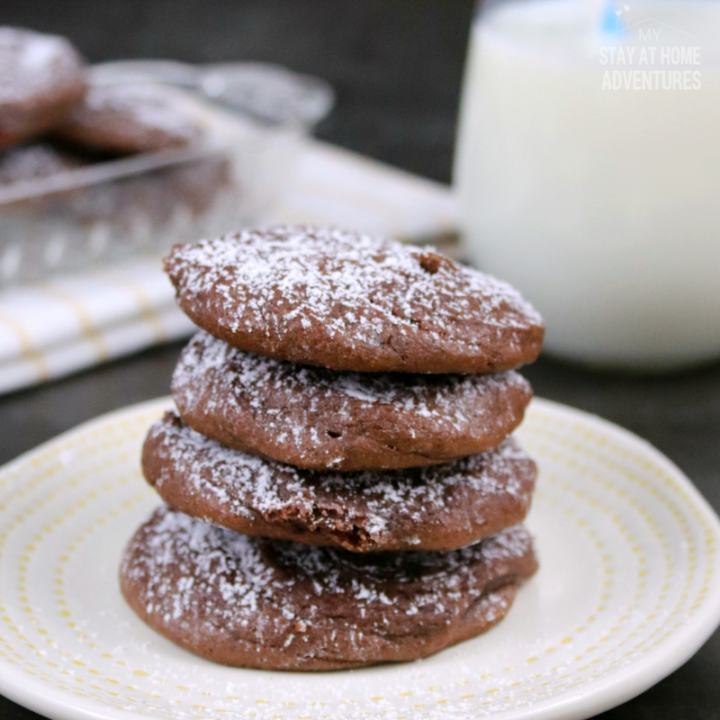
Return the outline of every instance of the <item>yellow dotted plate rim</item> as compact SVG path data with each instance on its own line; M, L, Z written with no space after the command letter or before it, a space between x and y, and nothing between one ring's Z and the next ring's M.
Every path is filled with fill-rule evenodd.
M581 720L613 707L639 694L681 666L700 648L720 624L720 572L711 577L708 592L702 607L684 622L683 630L661 646L605 677L601 677L589 687L569 688L560 694L531 705L491 714L499 720ZM677 466L650 444L632 433L597 416L551 401L535 398L530 411L572 423L574 431L581 429L586 437L606 438L631 449L650 463L660 468L676 499L682 501L704 527L711 558L720 543L720 520L707 502ZM138 716L134 711L110 706L91 698L71 698L66 691L46 686L24 675L22 670L3 664L0 668L0 693L37 712L59 720L120 720ZM26 466L30 468L37 458L55 446L97 431L105 426L163 410L171 406L171 398L164 397L117 410L84 423L35 448L0 468L0 485L5 484L11 476L16 481ZM452 712L452 717L475 717L476 713L465 714Z

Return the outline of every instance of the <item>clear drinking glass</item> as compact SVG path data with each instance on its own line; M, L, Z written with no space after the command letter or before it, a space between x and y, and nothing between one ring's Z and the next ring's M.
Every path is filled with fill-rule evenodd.
M515 284L546 318L548 352L591 363L645 369L666 369L720 357L720 145L717 129L720 125L720 3L713 0L646 0L628 5L575 0L508 0L481 5L474 23L463 93L455 168L466 252L478 266Z

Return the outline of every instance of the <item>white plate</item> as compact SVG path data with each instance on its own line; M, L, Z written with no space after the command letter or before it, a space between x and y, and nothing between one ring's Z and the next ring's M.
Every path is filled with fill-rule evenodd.
M542 470L529 525L538 540L541 572L522 589L507 619L493 631L420 662L355 671L313 674L280 673L225 668L197 658L156 635L132 614L121 598L116 577L122 545L159 500L139 477L138 452L146 427L170 402L165 398L105 416L56 439L0 470L0 692L30 708L56 719L153 717L171 720L241 718L471 718L493 713L497 718L586 718L636 695L682 664L710 635L720 620L720 526L715 515L678 469L645 442L597 418L536 399L518 434Z

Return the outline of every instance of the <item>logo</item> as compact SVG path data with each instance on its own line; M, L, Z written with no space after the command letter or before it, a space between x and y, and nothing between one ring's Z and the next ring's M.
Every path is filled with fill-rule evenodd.
M616 10L613 3L608 3L602 24L603 42L598 55L599 62L603 67L602 90L655 92L660 91L695 91L702 89L701 49L693 35L653 17L634 17L630 5L624 5Z

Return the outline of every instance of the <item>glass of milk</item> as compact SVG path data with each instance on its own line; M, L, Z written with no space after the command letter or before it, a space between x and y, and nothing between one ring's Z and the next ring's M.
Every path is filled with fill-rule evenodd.
M461 223L468 256L477 266L516 285L544 316L547 328L546 349L553 354L594 364L650 370L675 368L720 357L720 4L715 0L655 0L604 5L591 0L508 0L482 9L473 27L461 109L455 171L461 207Z

